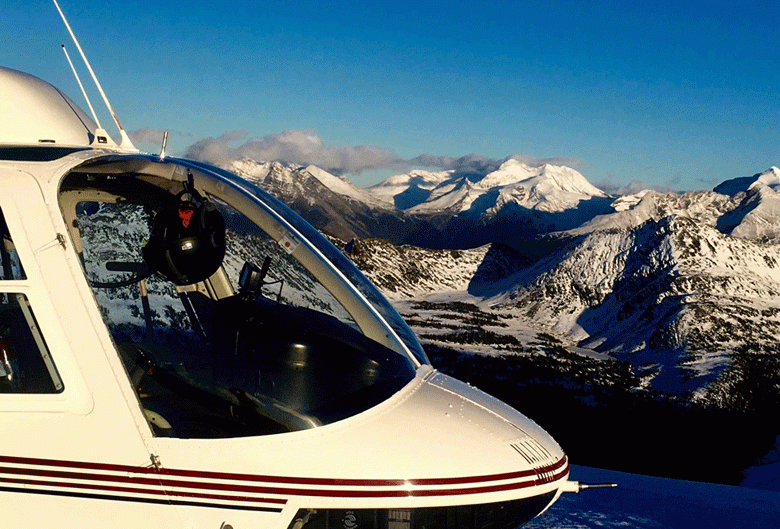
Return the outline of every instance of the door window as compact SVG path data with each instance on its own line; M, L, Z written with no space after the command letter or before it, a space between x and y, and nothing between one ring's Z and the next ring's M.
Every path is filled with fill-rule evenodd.
M63 384L51 358L27 297L23 293L2 291L2 282L0 281L0 393L57 393L63 391ZM0 212L0 280L25 280L25 275L9 230L1 211Z
M26 279L9 231L1 210L0 212L0 280L15 280Z

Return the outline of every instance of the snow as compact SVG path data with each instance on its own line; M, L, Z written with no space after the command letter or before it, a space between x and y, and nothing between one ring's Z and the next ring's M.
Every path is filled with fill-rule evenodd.
M490 173L477 183L484 189L490 189L494 187L502 187L522 184L529 188L536 188L540 194L548 195L557 192L569 193L591 197L607 197L605 193L589 183L582 174L568 167L545 164L539 167L531 167L513 158L505 162L495 171Z
M416 214L437 214L445 212L456 214L468 210L473 202L482 194L482 189L474 187L466 178L453 182L444 184L434 189L429 199L423 203L408 209L409 213Z
M745 487L760 489L771 490L780 493L780 436L778 436L772 450L762 458L755 462L755 464L743 472L744 479L741 485Z
M780 188L780 170L776 167L772 167L760 174L754 183L749 186L749 189L760 186L766 186L771 188L776 191Z
M260 182L264 181L274 166L277 162L265 162L246 159L242 159L234 161L226 168L251 181Z
M374 284L378 286L389 300L419 299L432 292L447 296L452 295L457 296L460 291L465 291L483 260L488 250L487 246L470 250L428 250L410 246L398 246L375 240L364 240L356 243L357 254L352 257Z
M381 207L386 208L392 204L378 198L365 190L358 188L344 178L335 176L324 170L313 165L309 165L304 169L332 191L338 194L351 199L362 202L373 207Z
M538 168L533 168L517 160L511 159L502 164L497 170L484 177L480 182L480 186L487 189L525 182L539 176L540 173Z
M570 479L587 483L618 483L618 488L585 490L577 494L564 494L548 511L527 524L525 529L611 529L622 528L645 529L689 529L693 528L748 529L778 527L780 518L780 494L770 491L644 476L572 465Z
M740 221L730 232L731 236L752 239L776 239L780 233L780 193L780 178L763 178L770 173L764 173L759 179L751 185L745 198L738 208L733 213L733 218Z
M492 216L507 204L515 203L525 208L549 212L556 212L574 208L583 200L608 197L605 193L589 183L582 174L568 167L545 164L539 167L533 167L515 159L508 159L496 170L481 177L459 175L452 171L433 173L417 170L405 175L396 175L366 190L385 203L395 203L397 198L412 189L425 190L427 195L420 194L421 201L408 207L408 212L415 214L439 215L443 213L456 214L466 212L477 215Z
M705 388L729 368L732 353L744 346L755 347L770 343L780 323L773 315L780 309L780 246L729 236L718 229L718 219L736 205L732 198L715 192L664 194L652 191L628 199L618 212L598 217L577 229L557 234L560 239L557 250L519 268L510 276L494 278L490 284L473 291L469 303L506 316L508 321L554 335L568 345L599 354L609 354L642 369L647 387L699 399L708 398ZM374 269L386 272L367 274L381 287L388 273L395 273L390 298L425 300L430 295L466 296L484 253L456 261L450 259L446 250L435 253L409 248L404 259L376 248L372 254L385 256L385 263L374 263ZM453 209L464 203L479 184L461 184L460 203L449 204ZM436 190L440 202L457 196L450 188L459 184L450 182ZM413 284L402 270L412 261L426 271L414 274ZM510 327L490 330L500 335L523 334ZM437 331L425 330L430 336Z
M650 190L643 190L638 193L629 195L625 195L618 198L612 203L612 206L616 212L619 212L631 209L639 203L646 194L650 192Z
M450 178L454 174L452 170L436 172L430 172L422 170L414 170L407 174L398 175L392 176L381 182L366 189L367 192L377 199L387 204L395 204L395 198L399 195L406 192L411 188L429 192Z
M311 175L333 193L354 201L363 203L370 207L386 209L392 208L392 204L385 201L366 190L358 188L346 179L332 174L314 165L310 165L305 167L293 164L284 164L280 162L269 162L240 159L233 162L226 168L247 179L261 185L273 178L276 184L292 190L301 179L301 175ZM314 201L316 197L310 196L310 201Z

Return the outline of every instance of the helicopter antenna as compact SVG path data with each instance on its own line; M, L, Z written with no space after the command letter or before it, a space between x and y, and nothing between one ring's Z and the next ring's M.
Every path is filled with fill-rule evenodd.
M92 114L94 120L97 126L94 136L93 143L116 146L116 145L102 126L99 120L78 74L67 50L63 43L62 48L69 64Z
M167 146L168 134L168 130L164 131L163 136L161 148L159 155L159 161L163 161L167 155L166 150Z
M77 39L57 1L53 0L54 3L69 33L83 60L111 115L119 130L121 139L119 147L128 150L137 150L130 139L126 132L123 128L97 78L90 64Z
M79 86L86 101L93 117L98 127L102 129L102 127L89 98L86 92L79 76L72 61L65 45L63 43L62 47L63 51L70 66Z

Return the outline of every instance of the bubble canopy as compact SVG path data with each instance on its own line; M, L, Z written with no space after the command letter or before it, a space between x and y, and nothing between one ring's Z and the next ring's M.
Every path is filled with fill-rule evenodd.
M306 242L323 262L333 266L353 289L368 302L381 318L400 342L395 345L411 356L417 364L428 364L429 362L416 336L397 312L387 300L378 290L348 258L319 232L286 205L257 186L228 171L204 164L182 161L184 164L210 171L234 185L237 189L250 194L257 202L258 206L268 208L282 221L288 224L290 230L299 234L302 242Z
M344 254L292 210L255 185L227 171L196 162L139 155L108 155L78 165L62 180L58 201L102 314L156 435L183 437L227 437L269 434L315 427L349 417L383 401L414 379L416 368L429 362L415 335L389 303ZM193 284L175 284L151 266L144 249L163 214L181 202L182 195L199 197L224 219L224 258L209 278Z

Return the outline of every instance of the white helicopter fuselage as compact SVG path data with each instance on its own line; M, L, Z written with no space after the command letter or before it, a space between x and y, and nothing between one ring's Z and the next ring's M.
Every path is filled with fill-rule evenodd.
M333 264L334 254L261 192L226 172L190 161L144 155L101 145L96 124L53 86L26 74L0 67L0 210L5 248L0 276L0 323L24 329L0 329L0 352L7 349L8 365L0 371L0 498L4 526L19 528L258 528L381 527L389 528L438 527L516 527L547 509L563 491L574 490L565 453L545 431L511 407L432 368L407 329L347 265ZM196 192L221 208L228 227L228 250L220 268L206 279L177 285L147 276L127 285L99 286L112 273L95 263L128 260L109 253L140 236L114 211L138 203L125 220L151 209L154 219L180 188ZM238 283L239 258L250 262L247 232L229 227L240 216L266 237L262 253L280 251L270 266L276 278L285 278L276 297ZM281 299L304 299L321 291L342 308L324 310ZM303 269L312 282L294 287ZM230 359L216 343L232 344ZM293 264L286 270L279 265L287 255ZM273 364L277 348L287 360ZM115 242L100 239L113 232ZM344 342L349 354L336 350Z

